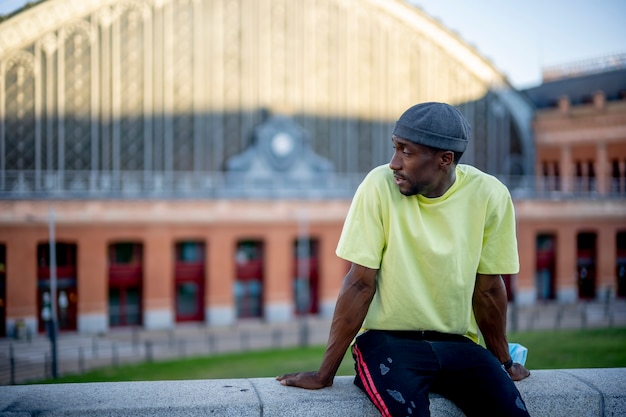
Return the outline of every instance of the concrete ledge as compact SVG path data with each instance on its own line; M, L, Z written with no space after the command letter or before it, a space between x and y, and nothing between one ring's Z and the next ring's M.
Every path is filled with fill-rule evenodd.
M265 417L286 416L320 417L327 416L358 417L372 417L380 415L361 391L352 384L353 377L337 377L333 387L312 391L282 386L272 378L141 382L98 383L6 386L0 387L0 416L14 417L41 416L54 417L59 416L94 417L118 415L125 416L189 417L210 415L225 417L261 416ZM597 416L626 416L626 368L604 369L544 370L533 371L529 378L517 383L532 416L560 417ZM451 402L436 395L431 395L431 413L433 417L451 416L464 416Z

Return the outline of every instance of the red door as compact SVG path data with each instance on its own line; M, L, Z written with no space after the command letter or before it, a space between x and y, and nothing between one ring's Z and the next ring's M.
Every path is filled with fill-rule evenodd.
M551 234L539 234L536 240L536 257L535 280L535 284L537 292L537 300L550 300L555 298L556 256L556 237Z
M238 318L261 318L263 310L263 272L264 268L263 249L263 244L259 241L243 241L238 243L236 255L236 278L234 290L237 314Z
M594 299L596 294L596 233L579 233L577 239L577 266L578 286L579 298L584 299Z
M76 244L56 243L55 247L56 257L56 310L58 331L75 331L77 327L77 273L76 262L77 248ZM50 309L52 305L50 279L51 275L50 266L50 248L49 243L38 244L37 251L38 266L37 273L38 332L45 332L47 323L51 316Z
M175 251L175 269L174 273L176 302L176 322L200 321L204 321L204 291L205 287L204 282L205 268L204 255L205 251L203 242L181 242L176 244Z
M617 284L616 282L617 289L616 293L617 297L623 298L626 297L626 232L618 232L616 238L617 242L616 248L617 252L616 257L616 276Z
M0 337L6 337L6 249L5 245L0 245Z
M294 264L293 268L295 311L296 315L318 314L319 310L319 278L318 273L319 269L318 248L318 244L317 240L310 239L304 240L298 239L294 244Z
M142 280L143 276L142 253L142 245L138 243L123 242L109 245L109 297L108 302L110 326L117 327L142 325Z

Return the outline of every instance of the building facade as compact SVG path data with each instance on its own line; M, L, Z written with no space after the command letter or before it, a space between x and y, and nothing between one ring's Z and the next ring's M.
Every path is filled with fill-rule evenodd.
M530 95L515 91L492 65L455 35L415 7L401 0L323 0L312 2L281 0L46 0L0 23L0 314L2 336L23 327L43 332L51 311L56 312L61 331L102 332L117 327L165 328L190 321L225 326L241 320L285 321L302 314L329 317L348 265L333 254L354 190L369 168L388 162L391 152L390 133L397 116L413 103L442 100L457 105L472 123L474 136L463 160L501 178L510 187L518 212L521 270L516 277L506 277L512 301L531 304L540 300L572 301L602 296L609 288L618 290L619 263L623 258L624 186L613 193L614 181L600 179L598 193L545 194L543 187L554 182L554 152L576 166L578 147L554 151L550 131L564 129L564 123L554 121L560 110L540 110ZM602 171L614 165L612 158L618 158L618 184L623 184L624 103L611 98L587 123L597 127L584 138L602 159L594 159ZM592 291L577 281L587 258L594 266ZM559 180L566 182L579 171L561 169ZM606 144L595 148L598 137Z
M520 298L525 301L554 300L569 302L626 296L626 204L625 200L626 158L626 55L617 55L549 69L543 83L524 92L536 107L533 128L536 147L535 171L532 198L518 198L516 202L519 226L522 270L519 276L520 288Z

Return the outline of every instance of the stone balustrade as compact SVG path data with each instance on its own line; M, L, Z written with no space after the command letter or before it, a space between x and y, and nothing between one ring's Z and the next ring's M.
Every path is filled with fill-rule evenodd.
M115 416L190 417L201 416L240 417L251 416L274 417L280 416L321 417L327 416L356 417L379 416L378 412L360 390L353 385L351 376L336 377L333 387L315 391L282 386L274 378L136 382L116 382L71 384L0 386L0 416L13 417L41 416L52 417L68 416L93 417ZM626 368L604 368L600 369L533 370L530 377L517 383L532 417L584 417L626 416ZM448 417L463 416L462 412L448 400L436 395L431 395L431 413L433 417Z

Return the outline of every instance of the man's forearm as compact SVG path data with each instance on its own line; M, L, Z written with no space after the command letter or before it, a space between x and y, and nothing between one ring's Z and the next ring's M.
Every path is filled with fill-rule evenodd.
M327 347L319 371L320 377L330 385L344 357L346 350L361 327L375 292L375 287L373 278L368 284L352 275L352 269L344 280L340 294L339 294L331 326Z
M500 276L486 275L478 275L473 298L473 307L475 316L481 333L485 341L486 346L498 359L502 364L511 358L510 357L506 335L506 326L507 304L506 288L502 279Z

